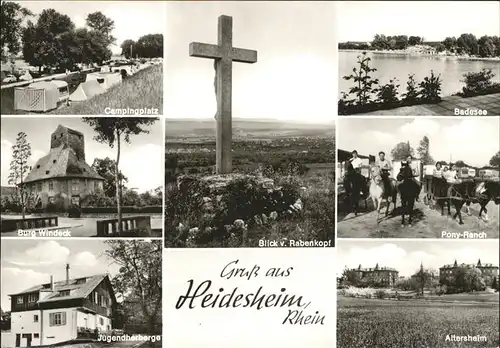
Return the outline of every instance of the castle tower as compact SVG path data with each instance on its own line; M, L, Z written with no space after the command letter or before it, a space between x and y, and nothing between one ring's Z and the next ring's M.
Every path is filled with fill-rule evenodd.
M454 263L454 267L458 267L458 265L456 259L455 259Z
M65 148L71 148L76 155L78 160L82 160L85 161L85 156L84 137L83 133L77 131L63 126L59 125L56 130L52 133L51 138L51 150L60 147L61 145Z
M477 267L481 267L482 266L481 263L480 259L478 259Z

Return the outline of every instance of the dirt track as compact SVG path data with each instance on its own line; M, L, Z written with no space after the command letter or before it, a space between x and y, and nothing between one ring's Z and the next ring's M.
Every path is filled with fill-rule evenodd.
M499 206L491 202L487 205L489 221L484 221L478 218L480 206L473 203L470 208L471 216L467 215L463 207L462 212L463 225L459 225L458 218L454 221L451 216L446 216L447 212L445 208L445 216L441 215L440 208L436 207L432 209L423 203L423 194L420 201L415 204L412 226L406 225L402 228L400 211L401 203L398 195L396 212L392 212L393 207L391 203L389 215L385 217L385 202L382 206L379 225L377 222L377 214L373 207L373 203L368 199L368 209L365 209L364 201L360 201L360 211L357 216L351 213L346 215L343 211L342 198L339 198L337 237L342 238L442 238L442 231L453 233L474 232L484 232L487 238L499 238ZM454 215L455 211L453 207L450 212ZM468 238L465 234L459 238Z

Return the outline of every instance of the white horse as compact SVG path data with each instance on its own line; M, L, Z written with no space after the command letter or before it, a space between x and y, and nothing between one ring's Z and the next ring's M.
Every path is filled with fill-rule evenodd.
M384 197L384 193L385 189L381 174L379 167L373 166L370 170L371 178L371 182L369 190L370 196L372 199L374 206L377 210L377 223L379 223L381 204ZM385 215L388 216L389 208L391 201L394 205L394 210L396 207L397 189L392 181L391 186L393 186L393 192L389 193L385 195L385 200L387 205Z

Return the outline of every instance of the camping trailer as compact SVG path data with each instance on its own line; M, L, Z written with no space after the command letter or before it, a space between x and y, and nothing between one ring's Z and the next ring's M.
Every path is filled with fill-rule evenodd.
M42 112L50 111L57 108L61 103L65 102L67 103L69 99L69 90L67 82L59 80L51 80L53 81L36 82L24 87L16 87L14 91L14 106L15 110Z
M494 169L482 169L478 171L478 175L480 178L484 178L487 179L492 178L499 177L499 171Z
M92 80L96 80L100 84L102 88L106 90L113 86L122 82L122 77L120 73L103 72L97 73L91 73L87 74L86 79L86 81Z
M476 170L472 168L466 167L460 167L456 169L457 173L457 177L461 179L467 179L476 177Z

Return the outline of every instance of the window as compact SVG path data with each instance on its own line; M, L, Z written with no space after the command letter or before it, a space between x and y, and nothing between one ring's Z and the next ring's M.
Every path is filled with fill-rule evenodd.
M37 301L37 297L36 294L32 293L34 294L29 294L28 297L28 303L33 303Z
M49 191L53 191L54 187L54 184L52 180L50 181L49 182Z
M76 284L82 284L86 283L86 278L81 278L76 280Z
M73 179L72 182L72 193L79 193L79 180L77 179Z
M39 317L38 315L34 315L34 320L35 324L37 321L38 323Z
M66 313L64 312L58 312L54 313L50 313L49 316L49 326L62 326L66 325Z
M40 191L41 193L42 189L42 182L38 182L40 183L37 183L37 191Z
M53 163L56 163L56 160L54 158Z
M70 294L70 290L63 290L59 292L59 296L69 296Z
M23 298L24 297L20 296L18 297L17 298L17 304L23 304L24 303Z
M47 176L50 172L48 169L46 172Z
M39 334L38 333L34 333L34 337L35 339L39 338Z
M104 325L104 321L103 318L100 318L100 325Z

